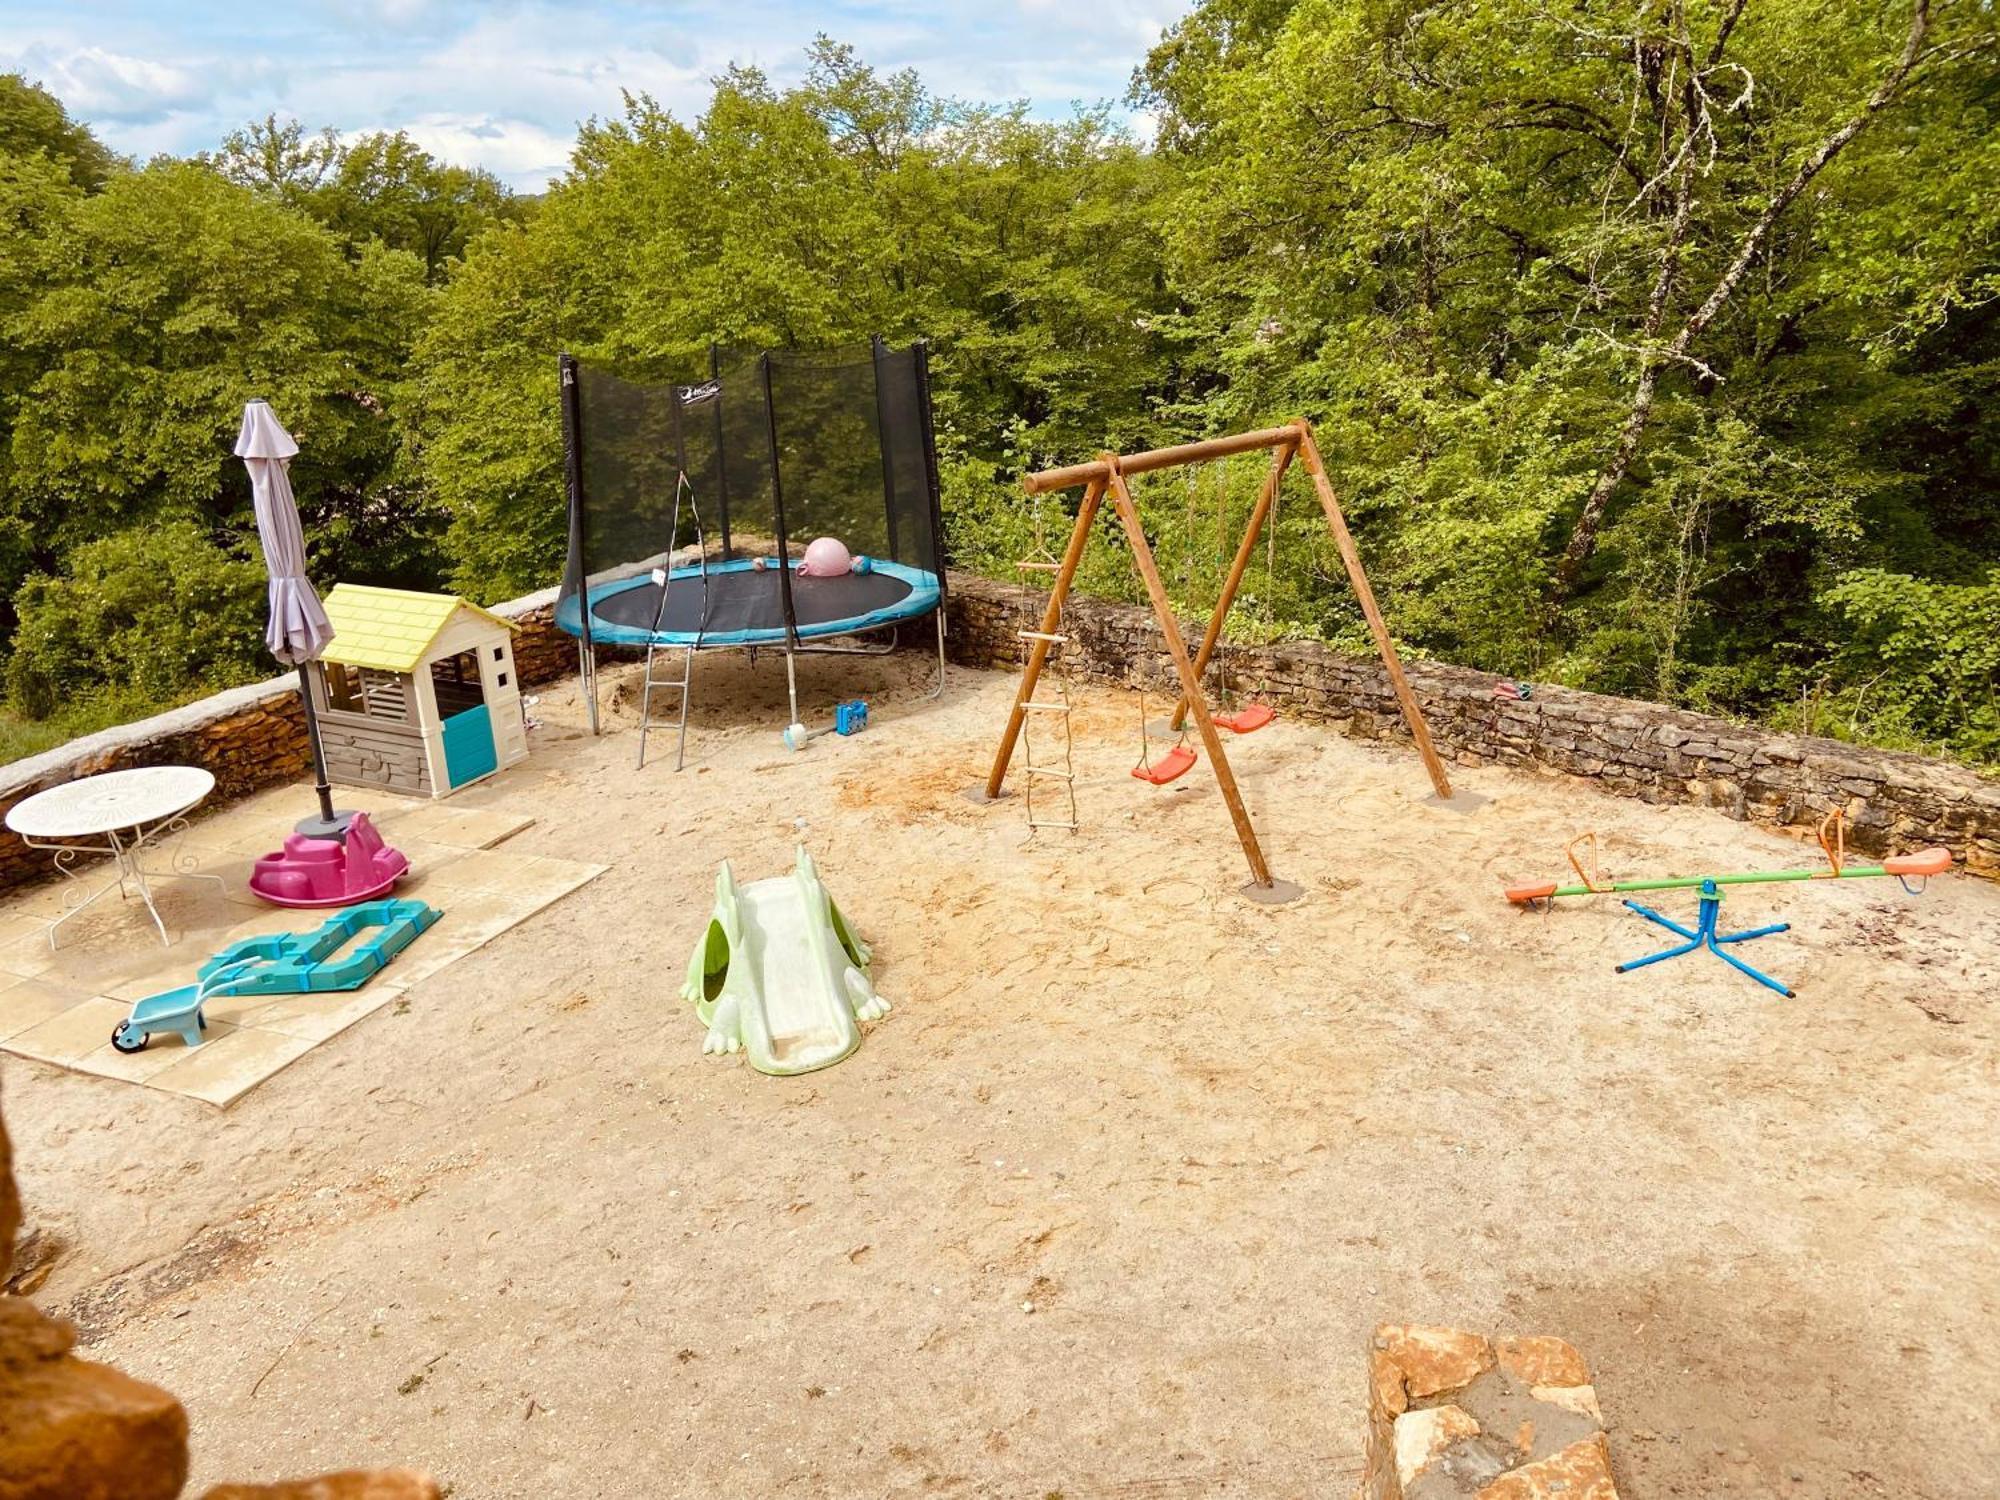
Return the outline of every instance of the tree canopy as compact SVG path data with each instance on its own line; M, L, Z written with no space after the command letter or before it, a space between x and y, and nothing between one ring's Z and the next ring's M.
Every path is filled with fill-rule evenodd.
M1992 9L1974 0L1519 0L1445 9L1395 0L1207 0L1178 20L1136 67L1129 101L1153 126L1147 143L1108 105L1051 118L1024 104L954 100L820 37L796 85L732 67L690 119L639 95L580 128L565 174L534 200L388 133L350 138L267 117L190 162L123 163L32 85L0 77L0 580L16 712L111 688L118 671L64 628L160 527L188 572L227 593L250 546L246 486L227 444L245 396L271 398L306 450L294 469L321 578L450 585L493 599L552 581L565 543L555 356L564 349L646 379L701 375L710 344L799 348L881 335L930 339L949 539L957 564L1000 573L1066 514L1019 498L1018 473L1050 461L1311 416L1397 634L1411 650L1503 672L2000 761L2000 454L1993 424L2000 355L2000 64ZM1277 543L1239 603L1238 632L1358 638L1360 621L1308 506L1281 503ZM1255 476L1231 466L1139 489L1173 589L1190 610L1212 601L1224 560L1215 537L1247 512ZM130 689L166 697L249 669L204 632L183 632L181 688L152 659ZM1115 548L1101 549L1085 585L1130 594Z

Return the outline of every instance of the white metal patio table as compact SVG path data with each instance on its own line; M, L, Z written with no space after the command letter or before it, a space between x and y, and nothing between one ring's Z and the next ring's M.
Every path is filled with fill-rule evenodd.
M188 827L186 815L215 787L214 775L200 767L169 765L115 771L68 782L27 797L8 811L4 823L30 847L53 850L55 868L73 882L62 915L50 926L49 939L52 949L63 924L115 889L124 900L137 892L165 943L170 942L148 881L153 878L199 879L224 884L219 876L196 872L193 860L175 848ZM108 855L116 877L91 891L74 865L88 855Z

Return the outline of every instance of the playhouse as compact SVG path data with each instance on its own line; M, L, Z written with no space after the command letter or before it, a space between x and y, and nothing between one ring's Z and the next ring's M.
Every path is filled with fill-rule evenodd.
M336 635L308 673L331 781L439 798L524 758L528 750L512 641L516 626L456 596L341 583L323 599Z

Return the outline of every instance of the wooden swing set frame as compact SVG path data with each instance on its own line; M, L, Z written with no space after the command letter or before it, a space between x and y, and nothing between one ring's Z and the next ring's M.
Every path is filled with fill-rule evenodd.
M1182 693L1171 720L1177 729L1191 714L1251 870L1253 887L1269 890L1275 885L1200 685L1286 471L1295 457L1304 462L1410 732L1439 800L1450 801L1452 790L1379 609L1324 466L1309 423L1303 417L1288 425L1127 455L1108 452L1088 463L1030 473L1022 482L1030 497L1082 486L1084 494L1023 672L1021 683L984 789L988 798L999 797L1030 704L1060 622L1061 612L1106 493L1110 495L1179 678ZM1127 483L1128 476L1217 459L1267 449L1273 458L1200 646L1191 660Z

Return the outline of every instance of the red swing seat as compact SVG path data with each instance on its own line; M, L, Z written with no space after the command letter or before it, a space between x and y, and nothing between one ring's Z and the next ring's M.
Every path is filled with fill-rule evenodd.
M1271 723L1276 717L1275 709L1264 703L1250 703L1233 712L1212 714L1212 722L1237 734L1251 733Z
M1156 786L1164 785L1177 779L1191 769L1196 760L1196 751L1184 745L1177 745L1149 766L1143 764L1132 768L1130 775Z

